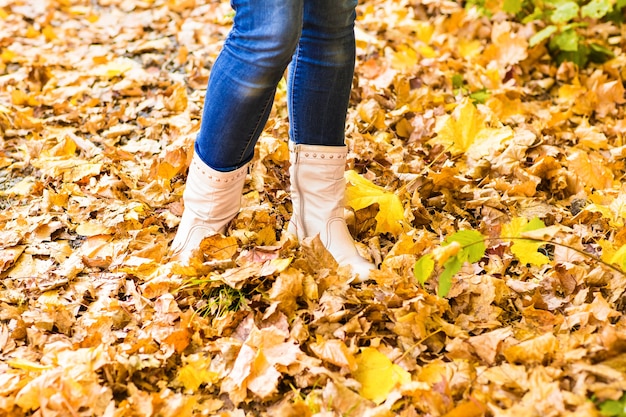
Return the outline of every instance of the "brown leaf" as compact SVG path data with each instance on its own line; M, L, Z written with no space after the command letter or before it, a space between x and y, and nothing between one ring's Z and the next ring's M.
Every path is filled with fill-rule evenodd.
M476 336L470 337L469 342L473 347L479 357L488 364L493 364L500 350L501 345L505 340L514 335L510 327L504 327Z
M558 341L552 333L547 333L540 336L530 339L524 341L506 348L502 352L506 359L508 361L512 363L540 363L553 357L558 350Z

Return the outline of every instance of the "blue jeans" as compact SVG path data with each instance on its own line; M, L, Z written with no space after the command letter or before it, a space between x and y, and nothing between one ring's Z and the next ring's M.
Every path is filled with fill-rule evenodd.
M344 144L345 121L354 70L355 54L354 23L357 0L230 0L235 11L234 24L212 69L207 89L200 131L194 144L198 156L213 169L220 171L231 171L244 165L252 159L255 145L267 121L272 106L277 85L288 66L287 88L290 129L290 139L299 144L339 146Z

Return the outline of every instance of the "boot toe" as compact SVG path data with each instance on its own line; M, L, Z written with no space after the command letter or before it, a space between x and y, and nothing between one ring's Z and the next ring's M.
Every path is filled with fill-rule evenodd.
M376 269L376 266L374 264L369 262L362 258L349 263L352 269L352 274L354 277L354 282L361 283L365 282L369 280L371 271Z
M170 261L188 264L193 256L195 251L199 248L203 239L211 235L218 233L223 233L223 230L215 231L214 228L200 223L184 230L179 230L171 249ZM178 240L179 236L181 237L181 241Z

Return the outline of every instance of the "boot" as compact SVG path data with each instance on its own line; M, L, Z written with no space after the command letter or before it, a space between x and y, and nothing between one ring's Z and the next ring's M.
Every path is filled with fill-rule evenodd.
M241 196L247 172L247 165L231 172L222 172L213 170L200 159L195 153L190 166L183 197L184 211L170 250L171 256L169 260L188 263L194 250L198 249L202 240L207 236L217 233L224 233L228 224L237 214L241 205Z
M345 179L344 174L347 151L347 146L296 145L290 142L290 162L291 194L293 213L287 231L297 236L299 240L319 234L323 244L340 265L350 265L358 283L366 281L375 265L365 260L359 255L344 218Z

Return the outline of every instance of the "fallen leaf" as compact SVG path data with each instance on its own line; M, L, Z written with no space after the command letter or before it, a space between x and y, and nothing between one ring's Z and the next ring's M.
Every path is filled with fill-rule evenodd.
M357 174L355 171L350 170L345 173L346 179L350 184L346 191L346 204L355 210L359 210L367 207L373 204L379 204L379 210L376 216L376 228L375 233L390 233L397 235L403 231L404 219L404 209L401 201L398 196L393 193L388 192Z
M366 347L361 349L360 353L356 358L357 370L353 373L354 377L361 385L360 394L364 397L373 401L377 404L382 403L393 390L398 388L403 384L408 383L411 379L410 374L398 365L392 363L390 359L375 348Z

